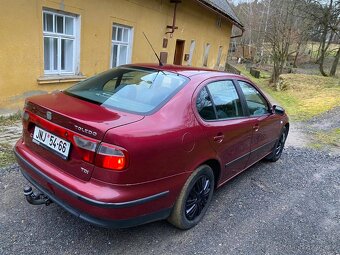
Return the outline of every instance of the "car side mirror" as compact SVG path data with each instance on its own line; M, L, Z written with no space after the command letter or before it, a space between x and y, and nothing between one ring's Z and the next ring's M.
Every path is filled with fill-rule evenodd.
M275 114L284 115L285 113L285 112L284 108L281 107L277 105L273 105L272 108L272 113Z

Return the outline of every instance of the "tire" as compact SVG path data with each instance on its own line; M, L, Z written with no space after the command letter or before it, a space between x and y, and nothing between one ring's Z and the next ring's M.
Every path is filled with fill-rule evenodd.
M285 143L286 139L288 134L286 126L285 128L284 126L280 134L279 138L274 147L272 151L265 159L271 162L275 162L281 157L282 153Z
M210 166L206 165L202 165L195 170L187 180L175 204L171 214L168 219L169 222L176 227L183 230L192 228L193 227L200 222L207 210L211 202L212 197L214 189L214 175L212 170Z

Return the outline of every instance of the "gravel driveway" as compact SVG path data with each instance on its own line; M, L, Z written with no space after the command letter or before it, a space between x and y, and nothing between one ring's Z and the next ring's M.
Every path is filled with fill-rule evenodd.
M110 230L94 227L72 216L54 204L48 206L32 206L25 201L22 192L25 181L15 165L0 171L0 189L2 193L0 200L0 254L152 254L309 254L340 254L340 158L323 152L300 148L288 147L279 161L275 163L260 162L237 177L215 193L212 204L203 221L193 229L186 231L177 230L165 221L157 222L134 228L121 230Z

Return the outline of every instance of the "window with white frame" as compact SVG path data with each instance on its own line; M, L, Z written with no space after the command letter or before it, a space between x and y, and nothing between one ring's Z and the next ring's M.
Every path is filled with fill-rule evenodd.
M111 60L111 67L116 67L122 65L127 64L131 62L132 42L132 28L130 27L114 24L112 28L112 39Z
M45 74L75 74L77 71L77 64L79 61L77 55L77 47L79 39L77 28L77 16L48 10L43 10L43 26L44 48L44 70Z

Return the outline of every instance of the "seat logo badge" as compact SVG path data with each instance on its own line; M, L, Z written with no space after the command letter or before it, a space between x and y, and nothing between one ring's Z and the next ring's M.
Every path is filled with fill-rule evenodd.
M49 111L46 112L46 117L48 120L52 120L52 113Z

